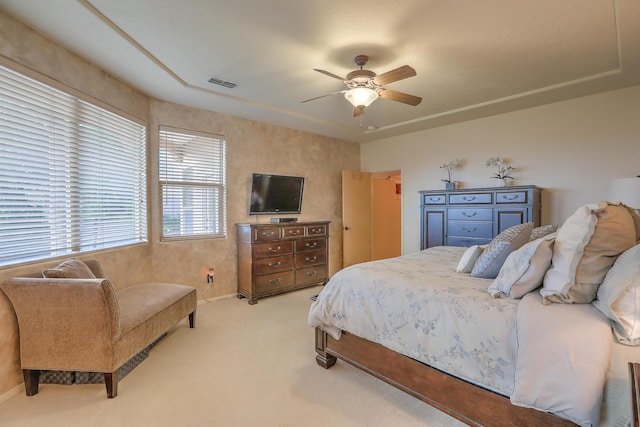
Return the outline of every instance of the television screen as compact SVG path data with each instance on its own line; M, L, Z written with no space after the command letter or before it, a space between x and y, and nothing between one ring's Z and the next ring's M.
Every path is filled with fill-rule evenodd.
M304 181L303 177L286 176L254 173L252 179L249 214L301 214L301 209Z

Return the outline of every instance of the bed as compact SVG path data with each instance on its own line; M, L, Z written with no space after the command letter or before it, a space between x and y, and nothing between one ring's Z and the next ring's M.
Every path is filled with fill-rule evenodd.
M630 210L626 228L612 231L608 224L619 224L624 211L609 203L602 202L582 208L554 234L532 238L531 228L519 227L528 240L512 247L500 262L498 277L483 278L458 269L472 248L438 247L395 258L354 265L336 273L320 293L309 312L309 323L316 328L316 359L319 365L329 369L339 359L360 368L469 425L514 426L626 426L635 421L631 415L638 412L634 390L639 367L628 362L640 361L640 347L624 340L612 319L603 302L612 295L605 295L604 286L574 287L575 294L562 293L542 283L544 279L551 284L565 261L584 282L581 264L596 251L590 246L602 240L618 245L616 256L607 255L608 268L601 268L599 283L627 282L633 291L638 284L640 221ZM547 241L548 262L535 272L539 279L528 284L531 289L512 287L513 294L496 292L496 282L522 261L515 255L527 251L532 265L531 246L542 247ZM594 301L579 301L589 291ZM521 279L531 272L519 268ZM577 251L581 256L567 256L568 251ZM616 233L625 235L624 239L616 239ZM572 304L559 303L564 298Z

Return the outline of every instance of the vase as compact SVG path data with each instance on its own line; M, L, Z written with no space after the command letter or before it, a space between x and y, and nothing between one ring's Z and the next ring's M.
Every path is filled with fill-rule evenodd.
M499 187L504 187L508 186L508 179L506 179L496 178L496 186Z
M445 182L445 189L447 190L451 190L455 189L456 185L455 182Z

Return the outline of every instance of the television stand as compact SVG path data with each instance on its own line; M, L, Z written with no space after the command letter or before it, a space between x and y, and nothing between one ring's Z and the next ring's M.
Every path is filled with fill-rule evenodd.
M278 224L237 224L238 234L238 298L246 297L249 304L256 304L259 298L326 283L328 279L329 229L329 221L319 222L293 222Z

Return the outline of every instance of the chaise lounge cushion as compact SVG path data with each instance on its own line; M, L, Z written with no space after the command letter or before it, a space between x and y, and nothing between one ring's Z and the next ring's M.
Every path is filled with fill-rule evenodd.
M96 277L88 266L80 260L75 258L71 258L54 267L43 270L43 278L58 278L81 279L94 279Z

